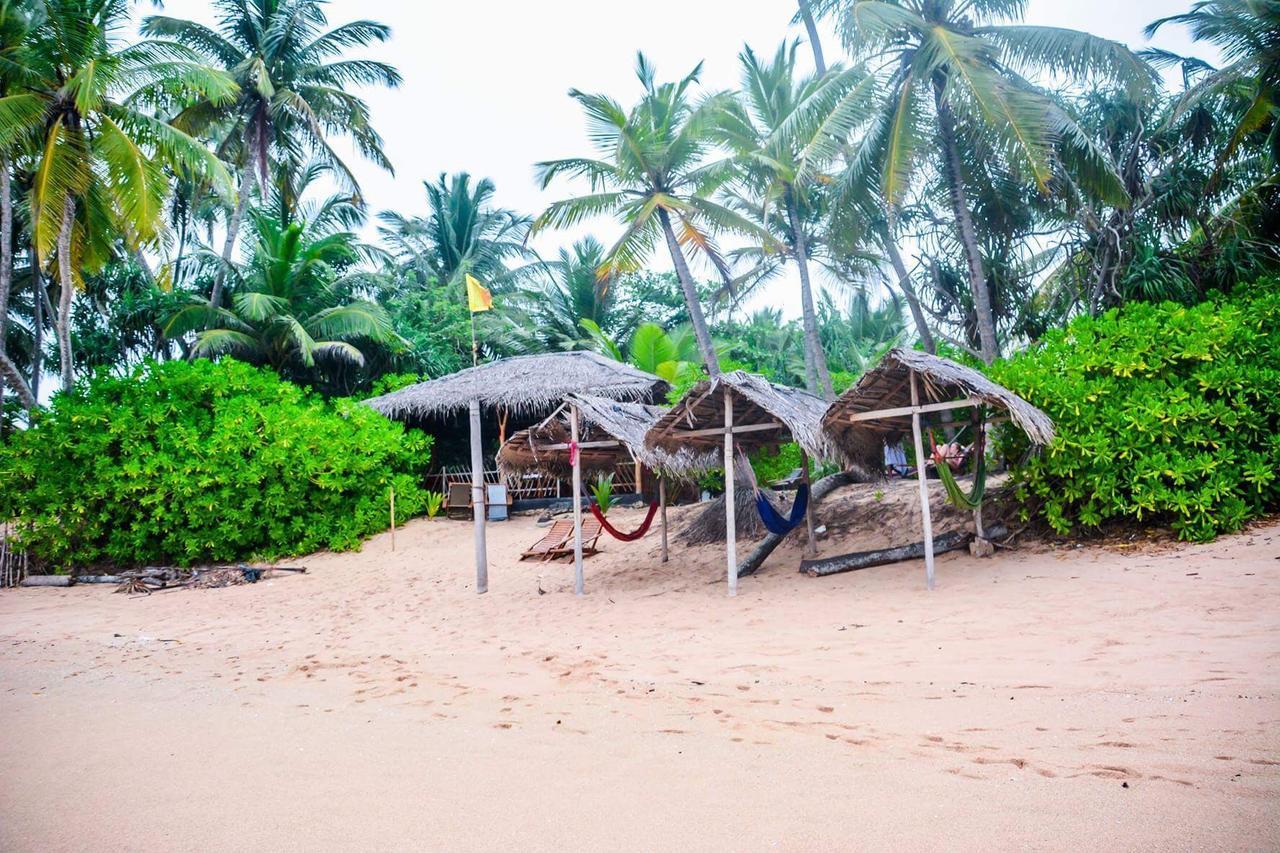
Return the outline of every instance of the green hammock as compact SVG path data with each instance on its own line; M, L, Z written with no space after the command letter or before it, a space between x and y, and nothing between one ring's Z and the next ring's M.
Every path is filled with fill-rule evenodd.
M975 510L981 505L985 492L986 480L985 433L979 424L979 430L974 449L977 456L974 471L974 483L969 495L964 492L955 478L950 465L946 460L938 457L938 448L930 429L930 441L935 461L935 467L949 499L954 506L961 509Z

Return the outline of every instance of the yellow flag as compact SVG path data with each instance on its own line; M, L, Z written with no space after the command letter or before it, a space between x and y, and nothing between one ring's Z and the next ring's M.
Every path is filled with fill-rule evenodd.
M480 281L470 274L466 274L465 279L467 290L469 309L473 313L492 310L492 297L488 289L483 286Z

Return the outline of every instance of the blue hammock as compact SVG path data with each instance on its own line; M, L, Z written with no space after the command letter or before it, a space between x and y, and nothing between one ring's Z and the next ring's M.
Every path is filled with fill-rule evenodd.
M758 489L755 493L755 499L757 510L764 525L772 533L779 536L784 536L797 527L803 520L806 514L809 495L809 486L802 483L797 489L795 498L791 508L789 518L782 517L768 500L764 492Z

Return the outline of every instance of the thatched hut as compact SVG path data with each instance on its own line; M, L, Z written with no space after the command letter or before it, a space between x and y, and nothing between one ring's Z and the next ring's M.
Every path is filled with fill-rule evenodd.
M401 419L439 417L465 410L469 411L473 510L478 594L487 591L487 561L485 535L485 502L480 420L482 409L494 409L513 414L535 414L558 406L572 393L629 401L648 401L663 393L669 387L663 379L591 352L574 351L509 358L487 363L367 400L366 404L389 417Z
M572 394L549 416L539 423L515 433L502 444L497 456L500 472L507 479L529 472L544 473L563 478L569 476L572 470L569 449L571 437L570 406L577 406L580 418L579 465L588 473L611 474L620 463L634 462L653 472L671 478L685 478L718 465L714 454L700 454L684 449L674 452L646 446L645 435L667 410L659 406L621 401L588 395Z
M669 478L686 479L717 464L713 454L701 454L685 449L673 452L647 446L644 439L648 431L667 410L661 407L574 393L568 396L562 405L540 423L519 431L504 442L498 453L498 464L503 477L508 480L530 471L559 477L574 476L580 483L581 472L611 474L622 464L632 463L657 475L662 561L667 561L668 545L666 506L666 483ZM574 441L574 416L578 417L578 437ZM576 443L577 455L571 451Z
M806 489L808 485L808 457L824 458L829 455L828 444L820 425L828 403L805 391L773 383L761 376L734 370L698 383L649 430L645 441L649 447L671 453L682 452L713 453L722 447L725 472L725 512L729 595L736 594L737 580L734 456L736 447L748 451L763 447L775 447L787 441L794 441L801 446ZM815 543L811 511L805 514L811 552Z
M501 409L516 414L538 414L556 407L570 394L583 394L619 400L647 402L664 393L669 387L664 380L621 362L588 351L572 351L513 357L482 364L436 379L419 383L364 402L391 418L441 416L465 409L475 400L483 408Z
M1026 434L1034 446L1045 446L1054 440L1054 424L1046 414L1012 392L973 369L941 357L914 350L894 348L831 405L822 420L822 428L834 450L846 460L872 470L881 470L885 445L897 443L907 432L912 434L917 463L924 524L927 586L933 587L933 539L924 468L925 455L922 434L922 417L958 409L972 409L979 418L980 429L997 422L1010 421ZM975 508L975 533L980 541L983 536L980 501Z

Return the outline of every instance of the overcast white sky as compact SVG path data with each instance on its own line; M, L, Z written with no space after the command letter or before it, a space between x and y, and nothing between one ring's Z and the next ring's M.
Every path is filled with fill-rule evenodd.
M796 6L791 0L648 0L624 3L616 0L501 0L492 3L443 0L333 0L328 10L331 23L366 17L391 25L393 40L367 53L399 68L405 80L400 89L366 93L396 173L393 177L353 157L352 161L372 210L394 209L407 214L421 213L425 205L422 184L444 172L468 171L495 180L499 205L536 215L549 202L572 193L563 183L544 192L533 182L534 161L590 153L580 109L566 94L570 88L607 92L629 107L639 92L633 70L636 50L643 50L656 62L660 80L672 79L705 59L703 81L708 90L737 87L737 54L746 42L759 52L772 51L782 39L803 36L803 27L789 25ZM1140 48L1147 46L1141 31L1150 20L1187 10L1188 0L1031 0L1026 22L1086 30ZM789 316L799 314L793 281L781 277L753 302L782 306ZM163 13L212 23L210 9L204 0L166 0ZM1171 28L1160 34L1158 44L1173 51L1206 53L1206 46L1192 47L1182 31ZM582 232L540 236L534 247L548 254ZM589 228L607 244L619 231L610 221L600 221ZM822 45L829 62L839 60L842 50L830 32ZM664 252L654 257L654 269L671 268ZM150 4L139 4L141 13L150 13ZM802 52L803 60L812 68L810 54Z

